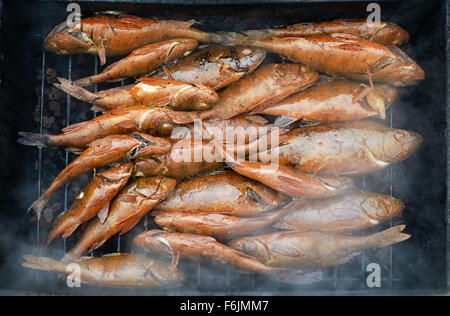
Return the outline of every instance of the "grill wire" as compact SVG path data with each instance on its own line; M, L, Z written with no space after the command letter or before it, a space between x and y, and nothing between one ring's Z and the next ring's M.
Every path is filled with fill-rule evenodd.
M362 249L361 256L361 268L360 277L355 277L341 276L340 270L340 266L331 268L331 276L323 280L330 283L335 290L338 290L340 282L354 282L360 280L360 290L368 289L366 282L367 273L366 268L367 251ZM41 66L40 99L39 133L43 134L43 118L45 103L45 91L46 61L46 51L42 48ZM383 286L387 282L387 287L390 291L393 285L393 281L401 281L393 277L393 246L388 246L388 262L387 264L388 278L381 278ZM41 197L42 185L42 172L43 150L39 146L38 151L38 164L37 197ZM203 276L202 269L202 263L198 262L195 268L195 283L197 288L202 288L209 281ZM40 247L41 237L40 220L37 220L35 228L36 232L36 242L35 247L37 256L39 256L41 251ZM66 126L70 125L72 97L67 94L66 105ZM388 167L389 190L388 192L391 196L394 194L393 189L394 178L393 165ZM257 286L257 276L254 274L244 276L251 288ZM67 56L68 61L67 72L67 78L72 81L72 70L73 56ZM232 272L228 266L225 271L226 275L224 286L230 287ZM68 183L64 187L64 210L68 209ZM393 127L393 106L387 112L387 120L390 127ZM368 176L361 176L360 188L366 191L366 184ZM93 73L98 75L98 57L94 55L94 66ZM387 227L380 225L378 230L394 227L393 219L387 222ZM117 252L121 251L121 239L119 234L117 234ZM65 157L65 167L70 161L70 153L66 150ZM98 86L96 83L93 87L93 92L98 92ZM67 252L65 239L63 245L64 254ZM145 230L147 230L147 214L145 220ZM38 282L38 276L40 272L36 271L36 282ZM240 290L235 288L231 288L226 291L235 290ZM120 83L122 87L125 82L123 79ZM94 111L92 117L96 117L97 113ZM93 257L95 250L90 253ZM235 281L233 284L239 283Z

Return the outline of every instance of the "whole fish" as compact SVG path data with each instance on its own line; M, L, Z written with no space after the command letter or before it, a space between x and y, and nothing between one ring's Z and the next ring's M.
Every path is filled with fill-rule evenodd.
M371 117L379 117L385 120L385 109L389 107L395 99L397 93L396 89L388 85L380 84L375 85L373 92L369 87L357 82L346 80L336 79L323 84L313 86L303 91L293 95L273 106L252 112L258 114L264 114L280 116L276 121L276 126L286 126L297 120L316 121L321 122L340 121L359 120Z
M248 216L260 214L271 210L278 206L284 201L284 197L261 184L229 171L216 172L179 183L173 193L155 207L155 210L166 212L210 213L218 213L239 216Z
M190 27L193 23L181 21L148 19L130 15L105 15L103 16L95 16L82 19L73 25L68 25L66 21L58 25L49 33L44 42L44 46L47 51L65 55L86 53L99 56L102 66L106 61L106 56L123 55L149 43L156 42L173 38L188 38L197 40L203 42L210 42L212 35Z
M70 261L80 257L83 253L89 249L97 249L113 236L119 232L121 236L132 229L139 221L147 213L173 190L176 185L176 181L172 179L164 177L153 177L151 178L144 178L135 180L131 182L124 188L119 193L114 199L111 204L109 214L105 222L103 224L98 217L93 219L88 225L76 245L64 256L63 261Z
M266 162L246 161L236 157L214 141L219 156L223 157L228 166L237 173L266 185L267 186L280 193L288 195L292 197L305 198L322 198L337 195L348 190L353 187L353 182L351 178L332 176L319 176L312 174L307 174L286 166L280 165L274 161L270 162Z
M285 271L275 268L271 268L266 266L254 258L244 254L218 242L212 237L188 234L176 233L170 233L160 230L150 230L142 233L135 237L133 241L135 245L142 248L149 253L155 253L175 256L179 255L182 258L212 262L218 264L231 266L238 270L245 272L253 272L265 274L276 274Z
M110 202L114 197L127 183L133 171L133 163L127 162L118 165L99 173L96 173L93 178L83 189L74 200L71 206L57 217L52 227L47 236L46 241L47 246L57 237L61 234L64 239L70 236L76 230L78 226L88 221L97 215L103 223L105 221L109 211L109 206Z
M292 167L300 171L317 174L362 174L378 170L405 159L415 151L422 144L422 137L418 134L410 131L386 127L378 123L367 121L360 121L338 122L305 127L294 129L280 135L279 140L279 147L276 147L277 158L280 165ZM273 147L269 151L258 153L258 157L264 161L270 161Z
M404 204L399 200L388 195L371 192L366 192L357 190L341 195L324 199L308 201L304 204L287 209L273 227L281 229L303 231L340 232L349 232L372 227L397 215L404 209Z
M253 217L240 217L229 215L213 213L204 214L200 213L168 212L164 212L155 216L154 220L160 227L169 232L177 232L209 236L221 241L233 239L239 237L248 235L253 232L261 229L277 221L285 210L271 212L261 216Z
M292 94L311 86L319 77L318 73L305 66L296 64L267 64L259 68L232 85L229 86L219 93L219 101L209 110L198 112L189 112L190 118L183 123L190 123L197 119L202 119L221 120L228 119L243 113L246 113L259 107L263 108L277 103Z
M114 135L93 141L84 152L64 168L53 181L47 190L43 193L39 199L32 203L28 210L35 209L39 218L41 212L55 191L71 180L83 174L117 161L125 159L134 159L148 156L161 154L170 151L171 147L170 142L163 138L160 138L140 133L136 133L128 135Z
M197 46L198 42L192 39L186 39L180 38L149 44L134 50L126 57L108 66L99 74L76 80L75 83L79 86L87 86L108 81L113 81L145 75L161 66L179 58L189 55Z
M90 142L110 135L127 134L135 132L144 132L152 135L157 134L161 135L170 134L174 126L179 123L178 118L182 117L184 112L174 111L167 108L150 107L136 106L138 107L120 108L109 111L88 121L73 124L68 126L62 130L63 134L54 135L23 132L19 132L19 135L24 136L17 141L23 145L43 147L52 145L79 148L85 148Z
M322 36L273 38L268 40L256 40L236 39L229 37L228 41L235 44L259 47L273 53L279 54L294 62L302 63L318 71L332 75L367 82L374 81L401 87L413 85L424 79L425 74L420 66L400 49L394 46L387 47L383 45L359 38L340 35Z
M81 87L66 79L58 78L61 84L53 84L58 88L72 96L83 101L93 104L92 110L97 111L102 111L121 107L146 106L155 106L160 107L167 106L177 110L204 110L209 108L218 101L218 96L216 92L200 84L192 83L187 83L157 78L144 77L137 79L138 82L134 84L110 89L97 92L91 92Z
M140 255L125 253L116 253L97 257L84 257L74 262L79 266L80 275L79 276L82 283L112 287L121 286L147 288L173 287L178 285L184 281L184 275L173 266L169 266L163 263ZM68 274L73 273L73 268L70 267L71 262L65 262L43 257L38 257L31 255L24 255L25 262L21 266L33 269L58 272Z
M171 65L169 65L161 70L151 74L152 76L186 82L197 82L206 86L214 90L220 89L240 79L241 77L257 68L266 56L266 52L262 49L246 47L208 46L191 55L184 58Z
M393 227L384 231L365 236L352 236L318 232L306 232L288 231L280 232L259 236L246 237L234 240L228 244L236 250L241 251L255 258L267 266L299 268L304 270L311 269L320 269L343 264L349 261L360 254L363 249L386 247L409 239L410 235L402 233L406 226L402 225Z
M395 24L387 22L380 21L378 25L369 25L366 19L341 19L339 20L329 21L314 23L301 23L292 25L285 28L243 31L243 33L251 38L260 40L265 39L269 39L273 37L281 38L286 37L302 37L314 35L329 35L338 33L352 35L359 37L388 46L399 46L408 42L409 38L409 34L402 28Z

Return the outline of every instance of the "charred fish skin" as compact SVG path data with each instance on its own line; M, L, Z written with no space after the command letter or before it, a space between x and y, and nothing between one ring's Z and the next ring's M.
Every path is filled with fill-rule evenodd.
M98 248L110 238L117 233L124 234L133 228L145 214L147 214L152 208L169 194L176 187L176 181L172 179L164 177L153 177L151 178L143 178L132 181L124 188L118 194L111 203L109 214L105 222L101 223L100 219L96 218L91 221L75 246L64 256L63 261L70 261L81 257L86 250Z
M183 274L174 267L141 255L125 253L116 253L114 254L105 255L102 257L85 257L80 260L72 262L67 262L59 261L48 258L29 255L24 256L25 261L22 266L33 269L58 272L67 274L73 270L67 269L70 264L76 263L80 268L80 282L96 285L111 287L126 286L142 288L149 288L172 287L177 286L184 282L185 278Z
M255 181L243 177L233 172L227 171L219 171L182 182L178 184L176 189L170 196L155 207L155 210L166 212L214 213L226 214L240 216L248 216L260 214L269 211L280 204L284 201L284 197L278 193Z
M66 21L58 25L49 33L44 42L44 48L48 51L64 55L85 53L97 55L98 53L102 65L106 63L106 56L124 55L151 42L156 42L173 38L189 38L204 42L208 42L212 40L210 35L204 32L191 28L192 23L180 21L166 20L157 20L128 15L119 15L117 16L95 16L82 19L73 26L69 26Z
M260 40L275 37L281 38L286 37L302 37L307 36L330 35L338 33L352 35L362 38L388 46L400 46L408 42L409 38L409 34L401 27L393 23L380 21L378 26L369 27L367 20L359 19L341 19L337 20L314 23L300 23L291 25L286 28L244 31L244 33L252 39L256 39Z
M170 233L160 230L150 230L142 233L135 237L133 243L137 246L144 249L146 252L174 256L177 254L183 258L198 260L220 264L230 265L239 271L260 273L265 274L277 274L285 272L287 270L268 267L263 264L254 258L218 242L213 237L188 234L174 233Z
M70 236L76 230L78 226L91 219L97 215L105 220L108 214L109 207L109 203L118 192L125 186L132 174L133 170L133 163L123 163L99 173L96 173L91 181L82 190L75 199L71 206L57 217L52 228L49 232L46 239L46 247L50 244L52 240L61 235L64 239Z
M268 266L281 267L301 268L306 270L311 269L322 269L343 264L349 261L359 254L361 250L365 249L386 247L409 239L411 236L401 232L406 228L403 224L371 235L363 236L352 236L318 232L302 232L292 231L278 232L261 236L247 237L242 238L231 241L229 245L236 250L241 251L253 257Z
M279 153L279 164L291 167L303 172L316 174L339 175L363 174L382 169L393 163L399 162L407 158L419 148L422 142L422 136L412 131L390 128L372 121L366 120L363 121L336 122L294 129L280 135L280 145L277 149ZM270 161L271 150L259 153L260 157Z
M186 82L196 82L204 85L214 90L218 90L238 80L246 74L251 72L259 66L266 56L266 51L258 48L244 47L238 47L216 46L217 45L204 48L195 53L180 60L176 63L168 66L161 70L151 74L151 76L167 79L171 79Z
M402 201L388 195L357 190L354 190L348 193L324 199L307 201L303 205L292 208L284 213L274 226L275 228L287 230L332 232L339 233L350 232L364 229L375 226L399 214L405 207Z
M190 39L183 39L181 38L149 44L132 51L128 56L108 66L99 74L76 80L75 83L80 86L87 86L104 82L109 81L142 76L167 63L190 54L198 46L198 41Z

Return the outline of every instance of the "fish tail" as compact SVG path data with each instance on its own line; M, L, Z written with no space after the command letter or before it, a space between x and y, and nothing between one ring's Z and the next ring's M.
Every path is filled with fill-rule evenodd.
M74 80L74 84L79 86L82 87L89 86L94 84L98 82L95 82L95 77L97 76L93 75L95 76L91 76L79 79L75 81Z
M26 260L22 264L22 266L33 269L47 271L53 271L66 272L66 269L67 263L62 262L52 259L44 257L39 257L32 255L25 255L22 257Z
M375 248L382 247L386 247L409 239L412 236L407 234L402 233L406 226L407 225L399 225L380 232L367 237L370 239L370 245Z
M60 77L58 77L58 82L59 80L60 84L55 83L54 86L60 89L73 97L86 102L90 103L94 103L98 98L96 94L89 91L85 89L71 81Z
M270 32L263 30L250 30L246 31L243 31L243 33L251 39L260 40L266 40L272 38L272 36Z
M36 213L38 220L40 219L41 213L43 209L48 202L50 198L50 196L44 193L41 197L32 203L29 207L27 211L29 212L30 211L33 209Z
M17 142L23 145L30 146L35 146L40 148L45 147L48 145L51 145L50 140L50 135L46 134L33 133L25 132L19 132L19 136L23 136L17 140Z
M218 44L231 45L245 45L247 44L249 40L247 36L240 33L232 32L216 32L212 33L209 33L210 38L210 42Z

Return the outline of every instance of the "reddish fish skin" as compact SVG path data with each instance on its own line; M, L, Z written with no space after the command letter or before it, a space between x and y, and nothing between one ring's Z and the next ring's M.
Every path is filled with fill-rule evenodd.
M313 86L303 91L289 97L275 105L252 113L291 117L299 120L303 120L325 122L337 121L360 120L372 117L377 117L379 113L370 107L371 100L365 97L359 100L356 99L365 87L361 83L345 80L338 79L322 84ZM396 91L393 87L378 83L375 87L375 91L387 108L391 105L396 96Z
M416 150L422 143L422 138L419 134L409 131L387 127L375 122L366 120L361 121L337 122L299 128L280 134L278 152L279 165L291 167L303 172L318 174L363 174L384 168L392 163L404 160ZM260 157L270 160L270 151L259 153Z
M123 55L128 53L151 42L156 42L173 38L189 38L204 42L208 42L212 40L209 34L190 27L192 23L180 21L166 20L157 20L128 15L120 15L116 16L97 16L85 18L71 27L64 22L56 26L47 36L44 43L44 47L48 51L64 55L86 53L100 56L102 66L106 62L105 56Z
M244 31L244 33L253 39L268 39L272 37L301 37L315 35L329 35L338 33L352 35L359 37L388 46L400 46L409 41L409 34L399 26L392 23L380 21L379 26L369 27L366 19L339 19L341 20L328 21L316 23L302 23L291 25L286 28Z
M204 214L177 212L165 212L157 215L154 219L157 224L166 231L171 232L177 232L209 236L221 241L228 240L247 235L253 232L263 228L275 222L282 214L283 210L272 212L265 215L256 217L240 217L229 215L213 213L209 214Z
M243 177L233 172L226 171L224 172L215 172L196 178L179 183L174 191L170 196L155 207L155 210L166 212L212 213L218 213L239 216L248 216L260 214L269 211L273 209L284 201L284 197L263 185L252 180Z
M184 275L174 267L140 255L127 253L117 253L101 256L103 257L86 257L74 262L80 269L80 276L81 282L91 284L111 287L126 286L145 288L153 288L177 286L184 281ZM30 255L25 255L25 261L22 266L33 269L59 272L68 274L73 269L68 269L70 262L65 262L43 257L37 257Z
M152 208L169 194L176 187L176 180L164 177L153 177L151 178L144 178L135 180L131 182L124 188L120 192L114 199L111 204L109 214L105 222L102 224L99 218L95 218L91 221L75 246L64 256L63 261L69 261L80 257L86 251L90 248L95 249L99 248L105 242L114 235L118 233L123 235L134 227L144 215L148 213Z
M106 209L105 216L109 207L109 203L112 199L126 184L132 174L133 168L133 163L127 162L118 165L99 173L96 173L93 178L83 189L69 208L58 216L55 221L52 228L47 235L46 242L47 247L57 236L61 235L64 239L68 237L76 230L79 225L88 221L97 215L97 213Z
M198 45L198 41L190 39L186 39L180 38L149 44L132 51L128 56L108 66L99 74L76 80L75 83L80 86L86 86L108 81L124 79L125 78L138 77L147 74L157 68L169 62L190 54Z
M367 192L356 190L351 192L337 196L324 199L307 201L303 205L291 209L287 209L274 226L275 228L288 230L305 231L340 232L340 233L356 231L375 226L399 214L404 208L404 204L399 200L388 195L371 192Z
M260 67L237 82L229 86L219 93L219 101L209 110L198 112L189 112L185 114L191 117L183 123L190 123L197 119L225 120L241 114L246 113L260 107L267 107L279 102L288 96L294 93L307 88L317 81L319 74L308 67L297 64L268 64Z
M63 133L57 135L26 133L28 132L20 132L19 135L24 136L17 142L26 145L42 147L51 145L56 146L62 146L76 148L84 148L92 141L103 138L110 135L127 134L135 132L142 132L154 135L163 135L170 134L173 128L178 122L178 118L187 112L172 111L166 108L161 108L137 106L135 107L122 108L111 110L91 120L70 125L63 129Z
M218 90L238 80L243 76L257 68L264 59L266 55L265 50L248 47L237 47L215 46L209 46L166 67L164 69L151 74L152 76L186 82L198 82L214 90Z
M267 40L244 40L228 39L232 43L260 47L270 52L282 55L294 62L302 63L318 71L339 77L343 77L359 81L369 82L369 76L375 82L379 82L401 87L413 85L424 79L425 74L421 67L401 50L395 46L389 47L362 39L354 37L348 37L340 36L321 36L274 38Z
M309 269L321 269L342 264L349 261L359 254L362 249L386 247L401 242L410 238L412 236L402 233L406 226L402 225L393 227L384 231L375 234L364 236L352 236L329 233L313 232L283 231L265 235L240 238L230 242L229 245L233 248L254 257L261 262L268 266L298 268L306 270Z
M188 234L174 233L170 233L160 230L150 230L142 233L135 237L133 241L135 245L142 248L149 253L157 253L175 256L178 255L183 258L196 260L209 261L220 264L230 265L239 270L268 274L279 273L283 271L279 269L267 267L251 257L218 242L212 237Z
M98 110L102 111L115 108L139 106L149 106L162 107L167 106L177 110L204 110L209 108L218 101L218 96L216 92L200 84L182 82L157 78L144 77L137 79L137 83L130 85L105 90L97 92L91 92L83 88L64 78L58 78L61 84L53 84L58 88L76 98L84 101L93 104L92 110Z
M113 135L91 142L85 151L61 171L41 197L32 204L28 209L34 209L37 213L39 217L42 210L54 192L66 183L79 176L92 170L102 167L111 163L125 159L132 159L165 153L169 151L171 147L170 142L164 139L140 133L136 133L128 135Z

